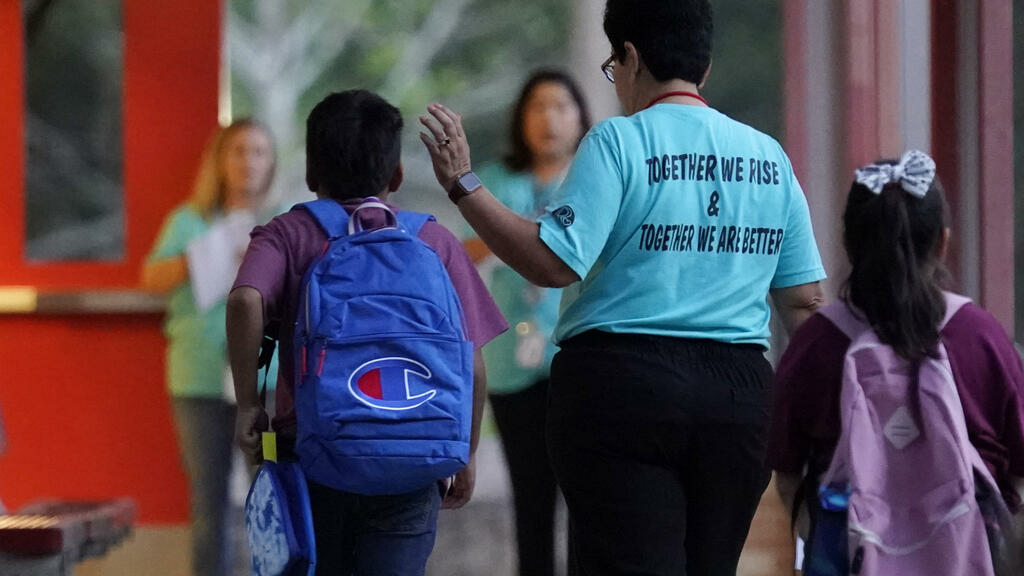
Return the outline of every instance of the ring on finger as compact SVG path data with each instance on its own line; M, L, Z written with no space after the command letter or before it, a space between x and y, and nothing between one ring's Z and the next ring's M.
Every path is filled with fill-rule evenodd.
M446 146L450 144L451 142L451 138L447 137L437 143L440 146Z

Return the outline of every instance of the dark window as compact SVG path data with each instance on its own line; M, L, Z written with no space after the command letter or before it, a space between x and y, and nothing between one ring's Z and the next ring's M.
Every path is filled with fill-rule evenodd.
M120 0L26 0L22 1L25 49L25 185L26 259L37 261L72 260L116 260L123 257L124 222L122 164L123 26Z

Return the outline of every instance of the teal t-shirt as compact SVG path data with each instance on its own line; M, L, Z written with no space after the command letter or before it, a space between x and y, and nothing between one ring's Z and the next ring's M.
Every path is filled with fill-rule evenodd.
M548 377L551 360L557 350L551 338L557 320L561 290L541 288L530 283L512 269L492 256L480 266L480 272L494 299L512 328L497 337L482 349L488 376L488 390L493 393L514 393ZM540 216L555 197L560 180L540 184L530 172L511 172L502 164L490 164L479 170L478 175L491 192L506 206L524 217L533 218ZM470 229L467 237L476 236Z
M540 238L583 280L564 289L554 340L561 341L590 329L768 345L770 308L767 300L768 290L815 282L826 277L814 239L806 200L784 151L774 139L709 108L663 103L629 117L610 118L594 127L583 140L557 200L540 219Z
M163 330L167 339L166 366L166 382L171 395L178 397L204 397L213 398L222 396L227 365L226 340L226 300L220 301L204 312L199 311L194 298L191 283L186 281L169 294ZM185 254L188 244L208 231L212 223L205 220L193 209L185 205L177 208L166 218L153 249L146 259L150 262ZM276 353L267 385L271 388L276 383Z

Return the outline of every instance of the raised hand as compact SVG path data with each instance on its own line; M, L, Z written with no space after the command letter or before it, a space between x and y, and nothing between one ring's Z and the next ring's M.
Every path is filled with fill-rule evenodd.
M430 116L420 116L419 121L430 133L419 132L419 135L427 149L432 161L436 178L445 191L450 190L456 179L466 173L471 171L470 150L462 124L462 116L437 103L426 107Z

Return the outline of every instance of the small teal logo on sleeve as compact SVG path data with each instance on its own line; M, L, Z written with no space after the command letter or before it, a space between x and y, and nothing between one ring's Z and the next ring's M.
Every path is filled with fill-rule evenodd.
M552 215L555 219L563 228L567 228L573 224L575 219L575 215L573 209L568 205L564 205L552 211Z

